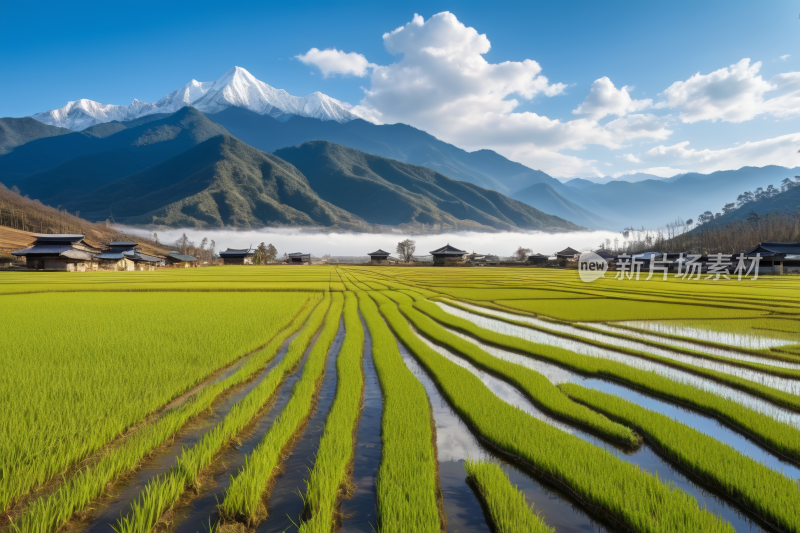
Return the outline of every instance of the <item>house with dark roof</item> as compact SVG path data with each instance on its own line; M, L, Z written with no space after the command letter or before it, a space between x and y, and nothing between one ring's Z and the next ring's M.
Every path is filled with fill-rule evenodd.
M228 249L219 253L220 256L223 260L223 264L228 265L252 265L254 262L254 258L256 250L251 248L245 249L234 249L228 248Z
M545 255L538 253L528 256L526 262L532 265L537 265L546 264L549 258Z
M297 252L287 254L287 264L296 265L311 264L311 253L303 253Z
M103 270L126 271L132 271L137 270L141 271L152 270L156 267L164 264L164 260L159 257L143 254L141 248L138 248L138 243L132 242L118 242L107 243L107 249L96 256L99 264L99 268Z
M75 272L84 272L88 270L96 270L98 265L95 256L101 251L84 241L85 234L44 234L36 236L36 240L25 249L11 252L12 256L25 257L27 268L39 270L57 270Z
M388 264L390 257L390 253L386 252L381 249L376 250L378 251L366 254L371 258L371 264Z
M433 259L434 265L442 265L459 263L463 263L464 257L468 252L456 248L448 244L447 245L436 250L429 252Z
M170 251L165 257L164 262L166 266L182 268L196 267L197 265L198 259L189 255L182 254L178 251Z
M745 254L748 257L754 257L759 253L760 261L760 266L759 271L763 272L767 269L771 268L772 273L776 274L793 273L800 273L800 242L790 243L767 242L760 243L754 248Z
M555 254L557 259L565 259L570 261L576 259L576 255L580 255L580 252L571 248L572 247L568 247L563 250Z

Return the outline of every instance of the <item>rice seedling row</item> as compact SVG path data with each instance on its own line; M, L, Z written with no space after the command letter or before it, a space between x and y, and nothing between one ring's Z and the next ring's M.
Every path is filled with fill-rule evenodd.
M354 293L349 292L345 294L344 321L346 336L338 356L337 367L338 379L336 393L308 482L305 498L305 517L298 530L302 532L329 533L340 520L336 510L341 499L352 491L347 472L352 466L357 427L364 387L364 376L362 370L362 353L364 342L364 334L358 311L358 303Z
M621 398L565 382L558 387L571 398L612 418L631 425L644 434L646 438L668 457L703 481L712 485L736 501L744 508L756 514L782 531L800 531L800 515L796 512L800 507L800 489L797 482L768 467L764 466L726 445L687 426L658 413L642 408Z
M191 486L204 468L211 464L217 454L227 442L245 428L272 396L284 379L287 373L293 372L297 367L304 353L322 324L330 307L330 296L326 295L323 303L314 310L304 328L292 343L286 356L243 400L232 408L220 424L204 435L200 441L190 448L185 449L178 458L175 466L165 475L156 477L145 487L137 500L133 502L131 511L127 516L121 517L114 528L117 533L148 533L165 512L175 504L187 486Z
M394 303L380 295L374 295L382 313L398 336L430 374L456 410L488 441L499 448L519 457L534 468L564 485L588 507L606 516L617 528L653 531L732 531L731 526L707 511L699 509L693 497L669 487L656 478L579 439L541 422L499 399L470 372L438 355L415 336ZM527 435L524 440L517 438L521 434Z
M382 457L376 482L379 526L381 532L439 532L444 528L439 508L440 497L436 475L436 455L431 427L431 411L424 388L405 365L399 352L396 340L382 318L377 307L367 293L358 293L360 311L366 322L372 341L374 360L384 398L382 421Z

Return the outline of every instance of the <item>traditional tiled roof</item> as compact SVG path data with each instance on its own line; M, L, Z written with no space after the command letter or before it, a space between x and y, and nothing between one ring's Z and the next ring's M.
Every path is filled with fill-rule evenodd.
M388 252L386 252L381 249L378 249L377 251L370 253L369 253L366 255L373 256L388 256L391 254Z
M255 255L256 250L251 248L245 249L234 249L228 248L228 249L219 253L220 257L225 258L246 258L244 257Z
M179 252L170 252L166 257L170 258L177 261L184 262L192 262L197 261L197 258L187 255L180 254Z
M572 255L579 254L580 252L571 248L572 247L568 247L561 251L554 254L558 256L563 255Z
M85 236L85 234L36 234L36 241L40 243L51 243L55 242L74 243L81 241Z
M766 242L760 244L745 254L748 256L755 256L756 253L760 253L760 257L782 257L788 255L800 255L800 242L792 243L774 243Z
M448 244L447 245L436 250L429 252L430 254L435 256L438 255L457 255L462 256L468 253L467 252L456 248Z
M132 242L127 242L122 241L118 242L112 242L108 243L108 246L117 247L131 247L138 246L138 243Z
M75 249L70 244L37 244L26 249L10 252L15 256L51 256L55 255L72 259L87 260L93 259L93 254L87 251Z
M287 253L288 257L302 257L306 256L310 257L311 254L309 253L303 253L297 252L295 253Z

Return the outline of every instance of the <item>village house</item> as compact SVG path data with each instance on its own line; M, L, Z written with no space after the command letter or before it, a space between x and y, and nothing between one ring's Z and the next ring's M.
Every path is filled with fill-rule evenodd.
M744 255L751 258L759 254L760 258L760 265L759 272L778 274L790 273L795 274L800 274L800 242L790 243L765 242L761 243Z
M390 255L390 253L386 252L379 248L376 252L369 253L366 255L370 256L371 264L378 264L376 265L384 264L388 264Z
M163 258L143 254L141 248L137 248L138 243L132 242L112 242L107 244L108 248L96 256L100 269L116 271L154 270L154 268L163 264Z
M464 262L464 257L468 252L453 247L448 243L447 245L436 250L429 252L433 257L433 261L434 265L460 264Z
M563 250L554 254L558 260L564 259L568 261L575 261L580 254L580 252L571 248L572 247L568 247Z
M26 258L26 263L28 268L39 270L57 270L73 272L82 272L96 270L98 266L95 256L100 250L90 245L84 241L85 234L43 234L36 236L36 240L26 249L10 252L14 256Z
M170 251L165 257L164 262L166 266L182 268L196 267L198 259L192 256L182 254L178 251Z
M256 250L251 248L245 249L234 249L228 248L228 249L219 253L220 256L223 260L223 265L252 265L254 262L254 258Z
M298 253L291 253L287 254L287 264L294 265L306 265L311 263L311 253Z

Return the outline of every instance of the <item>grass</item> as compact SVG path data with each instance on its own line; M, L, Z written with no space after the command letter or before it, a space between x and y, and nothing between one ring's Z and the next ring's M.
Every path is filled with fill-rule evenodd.
M544 521L537 515L533 513L533 503L529 508L526 502L525 495L512 484L508 477L497 464L484 461L466 460L464 465L468 478L478 494L488 514L494 531L498 533L554 533L555 529L546 525Z
M440 517L439 502L441 497L437 479L437 461L434 446L435 437L432 430L432 417L427 395L422 385L403 362L395 338L383 320L375 304L364 291L358 294L361 313L370 332L376 370L383 394L383 411L381 425L382 455L376 482L379 528L382 533L404 533L409 531L435 533L445 529Z
M319 446L313 468L308 479L305 500L304 519L299 528L299 532L331 533L340 517L337 513L337 506L342 498L353 490L348 471L354 458L357 428L364 386L364 377L362 366L364 335L355 294L349 292L345 294L344 319L346 335L337 359L337 389Z
M326 296L324 303L314 310L302 331L295 337L282 361L238 403L233 407L219 424L207 433L191 448L185 448L176 460L176 465L166 474L153 478L145 487L131 506L132 510L128 515L120 518L114 528L117 533L147 533L157 524L163 514L175 504L186 489L194 484L203 469L209 466L223 446L251 423L283 381L286 375L296 370L305 351L322 323L329 308L330 296Z
M0 379L0 494L0 512L8 512L16 500L92 454L166 404L204 380L209 375L269 341L295 316L312 294L273 294L269 298L259 294L186 294L180 299L167 294L101 294L6 295L0 308L0 335L6 347Z
M415 335L394 302L379 294L375 296L381 312L396 334L429 373L451 405L467 424L493 446L520 460L550 480L557 481L578 499L614 525L615 529L626 528L642 531L662 532L693 531L734 531L731 526L706 510L699 508L695 499L682 491L664 484L657 477L621 460L605 451L532 417L520 409L501 400L472 373L439 355Z
M797 512L800 507L800 487L797 482L768 467L761 464L738 452L733 448L664 415L638 406L619 397L588 389L572 383L564 383L559 386L569 397L606 415L636 428L666 456L696 477L708 483L782 531L800 531L800 516Z
M316 403L316 396L325 374L326 359L339 327L339 321L345 300L342 294L337 293L332 295L333 300L323 328L315 345L312 347L304 368L302 378L295 384L289 401L259 444L247 458L246 463L232 480L220 508L221 513L226 520L243 522L253 527L267 516L267 509L264 500L273 477L283 458L284 453L293 443L293 438L303 431L309 416Z

